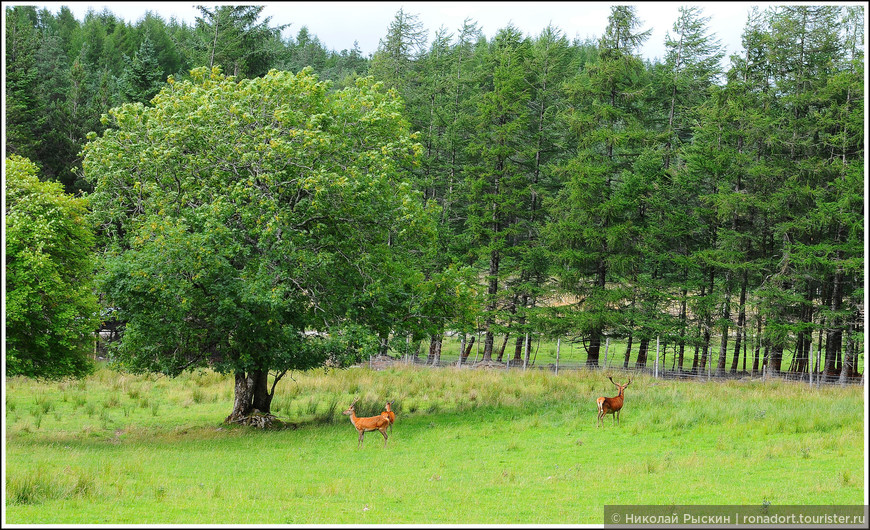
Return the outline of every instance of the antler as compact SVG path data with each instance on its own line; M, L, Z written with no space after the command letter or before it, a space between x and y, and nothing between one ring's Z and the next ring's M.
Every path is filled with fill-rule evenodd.
M609 380L615 385L619 387L622 386L623 388L628 386L632 381L631 377L625 385L620 385L617 383L613 381L611 376L608 376Z
M350 406L351 407L352 407L358 402L360 398L358 397L354 399L354 400Z

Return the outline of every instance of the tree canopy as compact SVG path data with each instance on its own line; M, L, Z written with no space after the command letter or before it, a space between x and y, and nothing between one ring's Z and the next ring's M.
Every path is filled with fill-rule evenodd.
M52 379L85 375L91 371L92 365L89 355L93 350L93 331L99 323L99 306L93 288L94 254L94 236L86 217L86 201L65 193L58 182L40 182L35 164L23 157L12 155L5 160L6 310L6 374Z
M107 131L85 146L84 171L95 188L91 198L93 217L105 247L101 285L128 325L116 356L132 369L176 374L189 367L208 365L237 377L235 416L247 413L253 407L268 413L271 393L265 390L266 375L331 363L339 365L358 359L372 343L364 329L380 329L385 321L410 313L413 288L422 280L414 267L433 235L432 216L406 180L421 150L402 115L401 99L369 78L334 94L306 68L297 74L273 71L260 78L239 80L201 67L186 82L173 82L153 99L153 108L133 103L111 110Z

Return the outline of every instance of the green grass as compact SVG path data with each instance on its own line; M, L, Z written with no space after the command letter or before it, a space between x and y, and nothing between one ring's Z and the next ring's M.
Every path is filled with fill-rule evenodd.
M173 379L134 376L103 369L84 381L46 384L20 378L6 380L6 521L11 524L150 523L317 524L471 523L600 524L603 504L860 504L864 503L863 387L816 387L792 383L738 381L706 383L666 381L640 376L627 390L621 425L596 428L595 397L615 393L603 372L516 372L409 368L373 372L365 368L297 373L279 383L272 411L297 428L265 431L222 425L232 403L232 379L208 372ZM356 396L360 415L377 414L389 398L398 416L386 449L379 433L367 433L363 448L357 451L357 434L342 412Z

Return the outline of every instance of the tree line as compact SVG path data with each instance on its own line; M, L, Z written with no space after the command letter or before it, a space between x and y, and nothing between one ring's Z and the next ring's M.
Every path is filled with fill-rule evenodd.
M372 349L418 352L421 341L428 339L430 357L437 358L445 332L482 333L484 362L518 358L536 335L571 335L587 349L589 365L597 365L605 336L627 340L626 365L645 366L650 343L657 338L676 347L680 368L705 371L715 357L715 373L762 370L807 372L811 353L821 353L827 377L853 378L863 347L864 6L775 6L750 13L742 35L743 50L727 58L700 7L682 7L666 37L666 56L651 62L638 54L648 35L632 6L614 6L600 38L572 41L555 25L529 37L510 24L488 39L471 18L454 30L441 27L431 37L418 17L399 9L372 57L363 57L358 49L333 52L304 28L287 40L258 7L203 7L194 26L149 14L133 25L103 11L76 21L65 7L56 15L24 5L6 9L7 151L34 161L45 179L60 181L68 191L93 191L97 177L86 178L81 152L91 131L103 136L120 121L99 117L125 102L150 107L171 74L174 83L208 83L208 74L194 67L215 67L237 80L263 78L270 69L311 72L332 83L318 88L366 101L373 81L400 98L399 117L386 113L379 120L406 120L416 157L406 174L431 215L427 252L403 242L401 226L385 219L386 231L361 235L356 243L383 259L389 249L405 248L413 262L383 260L394 268L361 298L323 277L318 285L344 293L353 302L339 311L367 324L344 337L373 334ZM355 136L340 144L353 153L366 152L364 138ZM347 232L339 227L320 227L327 241ZM214 214L228 222L233 212L217 208ZM794 362L784 367L783 356L790 350ZM179 328L179 340L197 344ZM281 316L265 311L262 320ZM278 218L282 208L268 204Z
M587 350L589 364L597 365L605 335L627 340L626 365L645 366L650 342L657 338L676 347L679 366L702 371L718 351L715 373L736 372L742 358L744 370L809 371L812 337L829 377L854 377L863 338L864 12L860 6L781 6L750 13L742 35L743 49L722 69L724 54L700 7L683 7L666 37L664 58L650 63L638 55L649 35L631 6L614 6L600 39L571 42L553 25L529 37L509 25L487 40L469 19L456 33L440 28L425 48L422 22L399 10L372 60L368 71L404 97L413 129L419 131L425 157L416 177L425 197L441 204L439 242L444 260L472 267L486 291L478 315L484 336L483 359L503 361L510 336L515 360L536 333L573 334ZM783 353L792 350L795 362L783 367ZM431 341L436 344L444 330L435 328ZM566 296L569 303L553 304L554 296Z

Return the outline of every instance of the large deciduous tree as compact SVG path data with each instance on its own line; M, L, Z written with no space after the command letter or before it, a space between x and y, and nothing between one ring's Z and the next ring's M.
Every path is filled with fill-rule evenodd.
M58 182L40 182L35 164L15 154L5 160L6 299L6 374L52 379L85 375L93 369L88 354L93 346L93 332L97 327L98 303L93 291L93 254L94 235L86 219L85 200L66 194Z
M433 234L432 218L406 180L420 149L402 116L402 100L369 79L360 79L355 86L333 93L307 69L297 74L273 71L261 78L238 81L201 67L185 83L172 81L152 101L153 108L131 103L111 111L109 130L85 146L84 172L96 188L91 198L104 249L101 287L128 323L115 356L133 370L178 374L185 369L207 365L235 376L235 403L227 421L242 420L255 409L268 414L276 383L288 370L350 362L377 345L369 328L379 333L390 315L378 314L377 308L400 313L411 300L413 264Z

